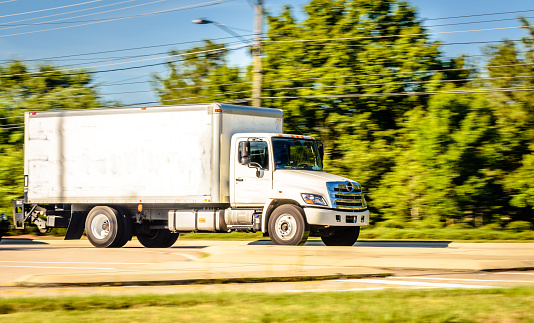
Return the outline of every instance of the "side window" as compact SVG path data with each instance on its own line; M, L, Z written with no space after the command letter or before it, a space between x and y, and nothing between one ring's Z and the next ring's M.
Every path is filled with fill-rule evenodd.
M269 165L268 144L264 141L250 141L250 166L255 167L259 167L268 170ZM238 145L239 149L238 160L241 160L242 156L241 145Z

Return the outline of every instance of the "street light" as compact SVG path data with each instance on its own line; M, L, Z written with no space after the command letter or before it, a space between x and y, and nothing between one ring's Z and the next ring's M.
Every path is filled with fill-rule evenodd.
M247 45L249 45L251 41L247 41L245 38L238 34L233 31L224 25L212 20L202 19L204 18L200 18L198 19L194 19L192 22L196 24L213 24L220 28L226 32L237 38L242 42Z
M253 70L252 99L252 105L257 107L261 106L262 78L261 44L263 5L264 0L258 0L254 3L255 15L255 37L253 47ZM224 30L248 45L251 43L224 25L211 20L203 19L201 18L193 20L193 23L198 24L213 24Z

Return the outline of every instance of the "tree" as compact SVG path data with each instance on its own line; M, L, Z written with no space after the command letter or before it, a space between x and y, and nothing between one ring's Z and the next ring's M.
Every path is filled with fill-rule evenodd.
M441 86L429 81L447 78L460 79L468 76L464 73L438 73L433 70L463 66L462 59L444 63L440 58L439 43L430 41L426 35L415 10L404 1L390 0L311 0L305 8L306 18L301 23L295 19L292 8L287 6L279 16L268 16L270 28L265 46L265 75L264 96L271 99L263 99L265 106L284 109L286 130L315 136L325 143L326 149L325 162L326 170L359 180L367 191L373 213L378 212L375 193L383 181L383 177L399 162L397 156L403 152L406 144L399 141L406 116L412 110L425 111L429 97L424 95L413 95L435 90ZM373 219L380 220L380 214Z
M534 28L526 18L520 18L528 35L518 44L508 41L501 45L497 45L486 48L486 53L490 56L489 65L505 67L488 67L490 76L497 79L491 80L491 87L496 89L503 88L515 88L519 91L495 93L493 97L493 104L499 108L495 110L499 126L499 134L501 139L500 148L503 152L502 167L506 174L503 179L504 185L510 197L509 204L516 209L511 214L512 220L521 220L534 221L534 93L532 89L534 85Z
M158 93L161 102L165 105L227 101L231 102L250 97L250 85L243 76L239 68L228 66L226 59L228 52L223 44L215 43L209 40L204 40L204 44L184 51L171 51L171 55L175 55L176 59L166 62L169 72L167 76L153 75L155 89Z
M90 75L83 71L74 73L67 71L59 71L58 67L47 65L39 65L34 70L19 60L0 66L0 209L2 213L11 214L12 200L23 195L23 170L22 165L24 130L24 112L35 111L88 108L98 108L100 104L95 90L90 84L92 80Z

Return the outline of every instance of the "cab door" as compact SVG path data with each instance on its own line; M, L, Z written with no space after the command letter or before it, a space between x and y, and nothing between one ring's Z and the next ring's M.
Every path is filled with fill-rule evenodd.
M267 139L249 138L238 138L236 145L234 147L236 150L235 154L233 184L234 191L232 203L236 206L263 206L269 196L272 189L272 171L273 167L270 161L270 156L269 145ZM250 164L242 164L242 159L241 142L250 141Z

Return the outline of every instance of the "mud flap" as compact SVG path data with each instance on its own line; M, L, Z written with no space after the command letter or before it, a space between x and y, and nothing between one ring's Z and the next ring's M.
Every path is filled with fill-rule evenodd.
M79 211L72 211L70 220L64 240L75 240L80 239L82 235L85 228L85 223L87 215L87 212Z

